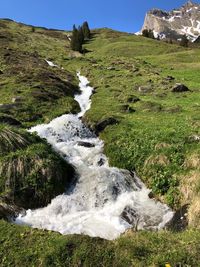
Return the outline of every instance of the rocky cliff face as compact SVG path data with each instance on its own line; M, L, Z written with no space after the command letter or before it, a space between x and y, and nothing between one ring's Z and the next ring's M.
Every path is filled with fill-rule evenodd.
M146 15L144 23L142 30L146 29L150 29L154 31L155 37L160 37L161 39L168 38L177 39L181 38L181 36L185 34L191 41L195 41L199 37L200 33L200 4L193 3L192 1L189 1L179 9L175 9L169 12L167 12L157 9L153 9L149 11Z

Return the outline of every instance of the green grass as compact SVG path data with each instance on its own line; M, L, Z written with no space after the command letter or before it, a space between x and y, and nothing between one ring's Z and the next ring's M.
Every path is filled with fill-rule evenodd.
M47 30L40 28L36 28L32 33L32 27L7 21L1 20L0 34L2 37L0 41L0 62L1 78L0 82L1 104L11 104L13 98L17 97L21 99L19 104L8 107L0 107L0 113L8 114L21 121L26 128L42 122L47 122L55 117L65 113L75 113L79 111L79 107L73 97L78 90L75 74L63 69L61 64L70 51L66 32L54 31ZM52 61L60 67L52 69L45 61L46 59Z
M199 143L190 143L190 136L199 135L199 105L200 101L199 86L199 65L198 61L200 53L197 48L183 48L175 44L169 44L145 38L112 31L108 29L94 31L94 38L85 46L90 52L83 58L68 61L67 67L72 70L79 69L89 77L92 85L96 88L92 100L92 107L87 113L84 119L93 129L100 120L110 117L116 117L119 122L116 126L108 126L99 136L105 141L105 152L109 159L111 165L132 170L136 170L139 175L152 190L158 196L172 207L177 208L184 204L186 200L180 189L180 183L182 183L182 177L190 173L191 168L186 166L185 162L188 155L199 154ZM180 81L189 87L192 92L182 93L171 93L173 86ZM140 101L133 103L128 101L133 96L139 97ZM141 86L150 88L149 92L139 92ZM166 80L167 75L171 75L176 79L171 81ZM165 148L155 149L161 144L166 144ZM126 109L136 111L127 113Z
M107 267L114 266L118 267L131 266L137 267L148 266L157 266L164 267L167 262L174 266L199 266L200 262L199 249L199 243L200 235L199 231L192 230L181 233L171 233L163 231L159 233L145 232L130 233L114 241L108 241L97 238L91 238L86 236L74 235L62 236L57 233L32 229L25 227L21 227L0 221L0 264L2 267L13 266L45 266L71 266L69 267L82 266L86 267L93 266L103 266Z
M73 100L73 96L77 89L78 80L75 76L77 70L88 77L95 89L95 93L92 97L92 106L83 119L92 128L103 119L113 117L118 120L118 124L107 127L99 136L105 141L105 152L109 159L111 165L136 171L144 182L152 189L155 197L168 204L175 209L189 203L189 223L191 229L181 233L165 232L139 232L126 235L112 242L83 236L71 236L63 237L56 233L41 231L0 222L0 266L141 266L164 266L167 261L173 266L200 266L199 243L200 238L198 230L192 230L192 226L199 229L199 211L200 174L198 162L200 155L199 143L193 139L193 135L200 135L200 123L199 64L200 52L198 48L184 48L174 44L170 44L107 29L101 29L93 31L93 37L84 47L89 51L83 57L70 51L69 43L66 37L67 32L51 31L36 27L34 33L31 26L19 25L17 23L1 21L1 33L6 37L1 39L0 69L3 73L0 82L1 103L11 103L12 97L21 96L24 100L22 104L12 109L2 110L0 114L7 114L17 119L22 123L22 127L26 127L50 120L64 113L79 111L77 103ZM171 93L172 88L178 81L187 85L191 91L186 93ZM34 154L38 147L34 145L29 148L16 153L25 156ZM49 59L65 69L49 68L43 59ZM167 75L171 75L176 79L172 81L166 80ZM138 97L140 101L134 103L129 99ZM38 151L48 158L44 149Z

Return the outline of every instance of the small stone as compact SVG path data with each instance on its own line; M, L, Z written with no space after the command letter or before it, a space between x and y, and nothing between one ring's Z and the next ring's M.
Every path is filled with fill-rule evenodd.
M138 216L135 210L128 206L126 206L121 214L121 218L130 224L133 225L135 224L138 218Z
M105 162L106 161L102 158L98 161L97 165L98 163L98 166L103 166Z
M118 123L118 120L116 118L110 117L108 118L107 118L98 122L95 127L95 132L98 133L102 131L109 125L113 125Z
M172 90L172 92L186 92L190 91L188 87L183 84L176 84L176 85Z
M135 103L141 100L136 96L130 96L127 100L127 102L131 103Z
M143 93L147 93L152 91L152 86L148 85L144 85L146 86L140 86L138 89L139 92Z

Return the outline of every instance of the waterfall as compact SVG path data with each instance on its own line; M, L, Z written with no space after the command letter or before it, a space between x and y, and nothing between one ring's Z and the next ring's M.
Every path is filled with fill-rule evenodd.
M50 204L46 207L34 210L27 210L25 215L19 215L15 222L19 224L26 224L32 227L57 231L63 234L83 234L95 237L99 237L111 240L116 238L128 229L136 226L138 230L142 229L155 230L163 228L168 221L172 218L173 213L168 206L148 197L150 192L135 174L128 171L109 166L108 159L103 153L104 143L82 123L81 118L90 107L92 103L90 99L93 89L89 86L89 82L86 77L82 76L78 73L81 94L75 96L75 100L79 102L81 111L78 115L67 114L53 120L48 124L39 125L30 129L29 132L36 132L41 138L45 138L52 146L54 150L61 154L67 161L75 167L77 175L77 183L65 192L67 193L58 196L52 200Z

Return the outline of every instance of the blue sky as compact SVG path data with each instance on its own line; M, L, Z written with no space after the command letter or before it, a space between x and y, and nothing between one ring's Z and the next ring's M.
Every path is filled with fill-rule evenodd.
M107 27L123 31L132 32L138 31L142 25L146 11L152 8L160 8L166 10L170 10L179 7L187 1L177 0L172 1L162 0L158 1L154 0L97 0L99 1L91 0L0 0L0 18L10 18L19 22L51 28L66 29L71 29L73 24L80 25L83 21L87 20L91 28L103 27ZM200 4L200 0L195 2Z

